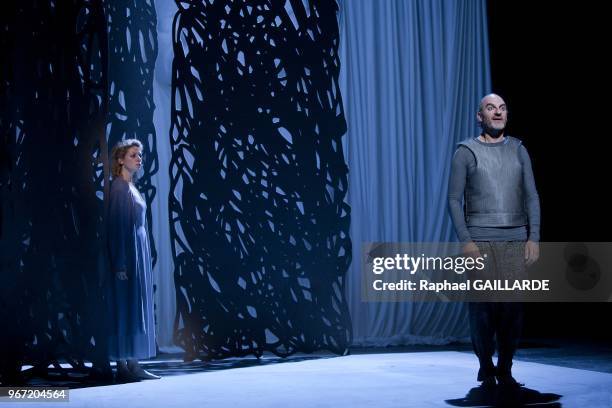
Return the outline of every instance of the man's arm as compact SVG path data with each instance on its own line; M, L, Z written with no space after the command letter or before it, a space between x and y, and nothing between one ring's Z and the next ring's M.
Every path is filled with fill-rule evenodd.
M529 225L529 237L525 247L525 253L524 257L527 265L533 264L539 257L540 221L540 209L539 198L536 187L531 164L531 160L525 147L521 146L519 152L519 156L522 164L523 174L523 186Z
M451 217L460 241L465 244L472 242L465 220L465 216L462 203L465 189L468 172L476 165L474 155L468 148L460 146L455 153L452 161L448 192L448 201Z
M528 217L529 227L529 241L538 242L540 239L540 205L530 158L525 146L520 147L519 155L522 165L523 183L525 202Z

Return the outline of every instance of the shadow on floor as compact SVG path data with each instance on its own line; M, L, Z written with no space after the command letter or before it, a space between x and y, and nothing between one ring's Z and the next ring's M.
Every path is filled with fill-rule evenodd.
M245 357L211 361L197 361L185 362L178 360L161 360L141 362L141 366L152 373L163 377L167 377L217 371L231 369L261 366L273 364L292 363L302 361L336 357L334 356L296 356L283 358L274 356L274 357L251 358ZM50 368L44 372L35 368L22 371L22 380L18 385L29 387L66 387L72 389L100 386L115 385L116 383L108 380L90 378L90 368L77 370Z
M562 407L561 403L557 402L561 397L561 395L550 393L541 393L538 391L524 387L502 387L498 386L492 387L481 387L471 388L465 397L456 399L450 399L445 401L448 405L459 407L528 407L532 406L552 408Z

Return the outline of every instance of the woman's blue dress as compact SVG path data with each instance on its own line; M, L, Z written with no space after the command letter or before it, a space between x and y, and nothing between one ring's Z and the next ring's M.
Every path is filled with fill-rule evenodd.
M109 317L108 356L109 360L132 359L145 359L156 356L152 269L150 249L147 232L146 203L134 185L127 182L120 176L111 182L108 212L108 246L110 258L111 280L109 287ZM128 280L121 280L115 276L117 271L126 271Z

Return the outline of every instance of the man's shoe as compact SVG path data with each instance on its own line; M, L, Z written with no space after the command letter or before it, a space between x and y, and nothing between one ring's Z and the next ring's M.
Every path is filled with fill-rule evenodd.
M495 379L496 371L495 367L491 365L492 366L481 366L478 371L477 377L477 381L482 382L489 378L492 378L492 381L495 382ZM491 379L487 381L491 382Z
M519 382L514 379L511 374L506 374L504 375L499 375L497 376L497 380L498 384L502 387L511 388L518 388L524 386L525 384Z
M492 388L496 386L497 384L495 376L487 376L483 378L481 385L481 387L486 388Z

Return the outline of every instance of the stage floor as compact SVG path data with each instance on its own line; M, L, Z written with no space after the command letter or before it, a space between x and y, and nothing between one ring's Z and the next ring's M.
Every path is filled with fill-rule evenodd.
M270 407L296 408L301 407L403 407L486 406L501 401L515 401L511 406L521 403L526 405L576 407L612 407L612 373L599 372L516 360L513 372L516 378L526 385L519 392L499 389L485 391L476 383L477 359L469 353L454 351L422 352L348 355L343 357L320 356L305 356L282 360L275 357L256 359L234 359L204 364L200 362L184 363L179 360L159 360L143 363L148 369L165 376L160 380L151 380L135 383L70 389L70 403L7 403L7 406L84 407L126 407L131 408L150 407L233 407L237 408Z

